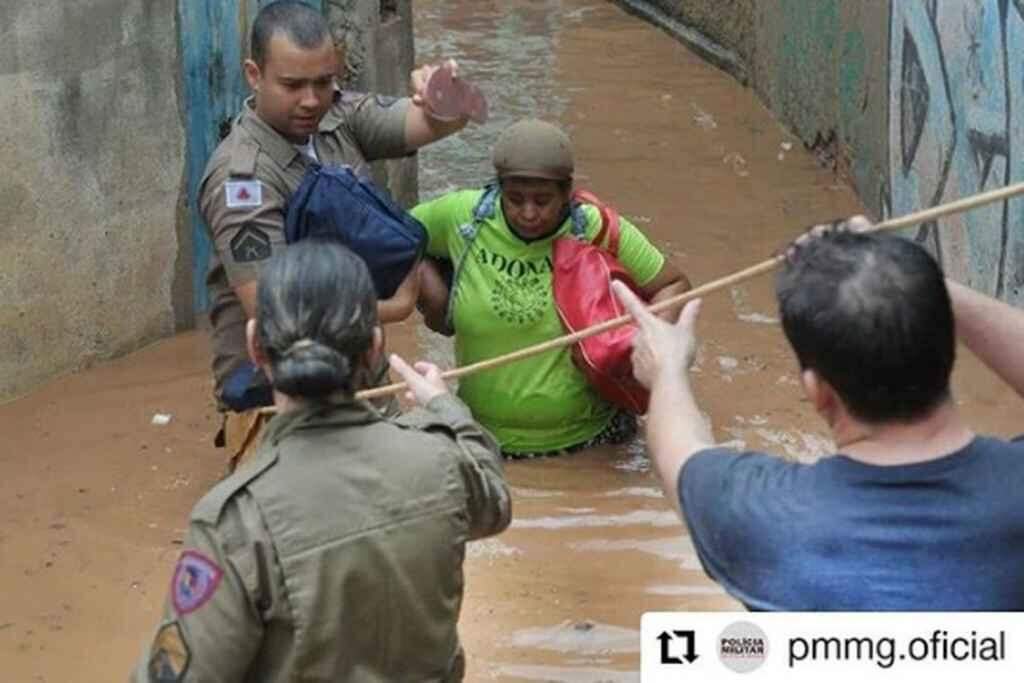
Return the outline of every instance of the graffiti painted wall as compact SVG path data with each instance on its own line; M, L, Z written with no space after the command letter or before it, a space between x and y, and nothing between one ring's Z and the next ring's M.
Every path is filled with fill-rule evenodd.
M1018 108L1024 108L1024 57L1020 50L1024 36L1024 3L1020 0L932 0L925 2L891 2L889 82L889 184L886 210L895 215L1024 180L1024 120ZM941 220L939 225L923 226L915 236L937 254L950 274L976 288L1021 305L1024 301L1024 200L1013 200Z
M672 32L685 42L693 42L687 30L700 32L702 40L723 41L722 50L746 63L722 66L752 86L784 123L855 186L868 211L876 216L898 215L1024 179L1024 83L1024 0L780 0L720 2L716 0L628 0L627 4L643 6L641 16L658 15L657 24L670 31L673 20L688 29ZM1024 198L926 225L910 234L937 255L950 275L976 288L1024 306ZM752 26L748 32L731 30L736 26ZM701 55L709 50L702 44L694 46Z

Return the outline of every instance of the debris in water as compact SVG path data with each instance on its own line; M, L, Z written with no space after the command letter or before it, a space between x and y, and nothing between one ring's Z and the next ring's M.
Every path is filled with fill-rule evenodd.
M717 359L721 369L727 371L731 370L735 370L739 365L739 361L734 358L726 356L719 356Z
M723 163L732 166L734 172L741 176L749 175L749 172L746 167L747 163L743 156L736 152L733 152L723 157Z
M172 415L168 414L157 413L153 417L150 424L157 426L164 426L168 425L171 421Z
M485 540L470 542L466 547L466 553L467 557L476 558L484 558L493 560L499 557L511 557L522 555L522 550L508 545L496 539L487 539Z
M711 114L702 110L695 102L691 102L691 106L694 111L693 121L706 132L717 128L717 123Z

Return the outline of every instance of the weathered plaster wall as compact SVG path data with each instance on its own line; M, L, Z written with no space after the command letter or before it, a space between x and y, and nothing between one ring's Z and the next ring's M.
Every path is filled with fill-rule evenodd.
M76 1L0 2L0 154L5 162L0 170L0 394L0 401L19 395L48 378L124 352L193 324L205 306L204 279L209 248L194 202L195 190L207 159L247 93L241 71L251 20L267 0L80 0ZM411 0L306 0L326 12L336 32L348 46L355 87L404 95L413 60ZM381 166L380 176L401 200L412 203L417 195L415 158Z
M4 160L0 175L0 401L9 398L54 375L127 350L173 331L179 212L183 165L183 135L177 96L177 52L174 4L144 0L42 0L0 3L0 155Z
M753 57L756 41L755 21L757 0L612 0L627 10L651 22L683 40L706 59L731 73L744 83L748 83L748 68L757 62Z
M833 164L855 187L874 216L897 215L1024 179L1024 118L1014 112L1014 104L1023 101L1024 65L1013 56L1024 39L1024 0L1003 0L617 0L663 18L654 20L705 54L730 54L736 62L712 58L715 62L752 86L789 127L826 163ZM947 272L981 290L1024 306L1024 200L1013 200L925 226L912 235L940 257ZM675 31L665 17L684 27Z
M408 95L409 75L414 67L415 53L413 30L412 0L323 0L324 10L337 42L345 46L347 75L345 86L357 90L378 92L391 95ZM417 160L413 158L375 163L375 173L378 183L388 187L394 197L403 205L410 206L415 203L418 195L417 174Z
M753 87L784 122L798 134L805 144L815 150L823 164L830 164L855 185L867 207L878 216L884 210L877 179L885 177L888 167L888 0L775 0L757 5L755 45L751 67Z

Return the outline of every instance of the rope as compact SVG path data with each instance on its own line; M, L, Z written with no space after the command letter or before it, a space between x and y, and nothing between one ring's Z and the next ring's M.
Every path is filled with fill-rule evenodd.
M580 341L631 322L631 316L624 315L594 326L510 353L443 372L442 379L453 380L574 344ZM927 222L942 217L959 213L1024 194L1024 181L1001 188L981 193L875 224L867 232L880 232L896 230ZM785 261L785 254L780 254L752 266L660 302L648 308L653 314L735 285L772 271ZM398 394L408 388L406 383L402 382L357 392L356 398L366 400ZM274 409L264 409L270 413Z

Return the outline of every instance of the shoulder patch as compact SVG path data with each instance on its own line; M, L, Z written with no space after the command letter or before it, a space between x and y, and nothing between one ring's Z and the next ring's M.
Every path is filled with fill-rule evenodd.
M182 553L174 572L172 582L172 600L175 611L180 617L197 610L213 596L223 576L223 571L218 565L201 553L193 550L187 550Z
M156 683L176 683L183 681L189 665L191 653L185 640L178 622L171 622L160 627L155 636L150 651L150 658L148 664L148 669L150 680Z
M271 241L266 232L250 223L246 223L230 241L230 248L234 260L239 263L248 263L262 261L268 259L272 253Z
M234 180L225 182L225 199L227 208L258 207L262 205L262 184L257 180Z
M251 177L255 175L257 160L260 150L258 143L250 138L241 140L231 149L229 159L229 175ZM236 127L237 130L242 127Z

